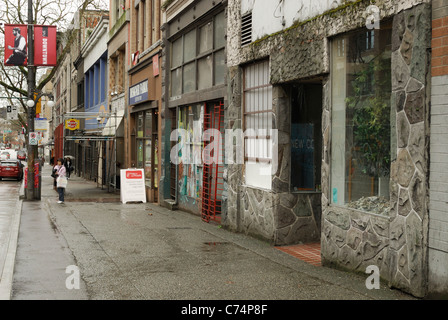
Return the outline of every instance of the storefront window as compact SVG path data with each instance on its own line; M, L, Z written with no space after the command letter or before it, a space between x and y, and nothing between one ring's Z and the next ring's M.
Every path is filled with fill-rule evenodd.
M145 142L145 165L144 169L145 173L145 183L146 187L151 188L151 163L151 141L150 139L146 139Z
M181 196L185 195L194 198L200 198L200 194L202 183L202 149L203 145L201 138L203 127L204 107L202 103L179 108L179 117L178 128L186 130L187 133L183 148L188 148L182 152L188 152L189 158L179 164L179 192Z
M137 137L142 138L144 134L143 129L143 113L139 113L138 115L137 122Z
M360 210L383 214L388 210L389 202L390 152L391 129L390 125L391 73L391 23L381 22L381 29L369 31L365 29L336 38L332 43L332 106L331 179L331 199L334 204L343 205Z
M245 162L246 184L256 187L267 189L271 189L272 181L272 137L272 86L270 83L269 61L265 61L247 66L244 71L244 115L245 143Z
M157 158L158 154L157 150L158 136L158 113L154 108L137 114L137 123L138 133L136 141L137 151L137 168L143 168L145 173L145 185L149 188L157 188L158 159Z

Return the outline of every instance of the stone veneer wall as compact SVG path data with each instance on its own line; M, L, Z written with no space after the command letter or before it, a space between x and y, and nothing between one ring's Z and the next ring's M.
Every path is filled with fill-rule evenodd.
M390 182L391 211L388 217L358 211L330 205L324 211L322 246L322 256L324 265L335 265L352 270L365 272L367 265L377 265L380 269L381 276L388 281L391 286L399 288L418 296L423 296L426 291L428 227L428 174L429 112L429 52L431 36L431 10L429 5L423 4L397 14L393 19L392 44L392 84L391 115L392 133L391 154L392 158ZM325 108L324 118L332 110ZM329 195L328 184L323 194ZM330 169L328 164L325 160L325 171ZM329 128L329 124L324 129L324 134ZM326 142L325 149L329 148L330 144ZM328 177L328 172L322 175Z
M365 27L367 7L371 1L354 1L306 22L259 40L246 47L240 47L241 5L239 0L228 0L229 19L227 35L228 91L228 106L226 110L226 129L241 128L242 114L242 65L261 59L270 59L271 81L274 87L273 98L274 109L279 123L279 170L273 178L273 191L255 190L244 185L243 166L227 165L225 177L229 192L227 213L223 224L229 229L258 235L275 243L282 244L291 243L298 240L297 234L313 235L311 229L300 231L300 224L304 221L295 212L305 200L284 190L284 179L289 173L288 154L289 127L283 122L290 111L284 113L285 102L282 84L318 76L322 77L323 93L322 132L323 136L322 170L322 256L324 264L365 272L366 266L374 264L380 267L382 277L395 287L401 288L417 296L423 295L425 289L428 216L427 201L428 197L428 111L429 105L428 82L428 49L430 45L430 1L424 0L376 1L382 19L393 18L392 62L393 84L391 119L392 133L397 133L392 138L392 158L390 187L392 208L390 216L383 216L330 205L331 109L331 94L329 37Z

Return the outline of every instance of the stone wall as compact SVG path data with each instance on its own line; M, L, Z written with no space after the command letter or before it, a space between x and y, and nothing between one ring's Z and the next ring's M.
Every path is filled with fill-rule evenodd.
M426 291L428 215L428 182L429 104L428 84L429 64L428 50L431 38L431 11L429 5L423 4L395 15L393 19L392 60L392 91L391 106L392 136L392 158L390 184L391 210L388 217L328 205L324 212L322 247L322 257L325 265L335 265L352 270L365 271L366 266L371 264L379 266L382 277L388 280L391 286L403 289L417 296L423 296ZM326 150L331 145L326 142ZM328 202L324 195L323 202ZM329 195L328 189L323 193Z
M392 61L393 84L391 122L392 138L391 142L392 158L390 186L391 208L389 217L330 205L331 111L330 53L329 46L331 37L364 27L370 1L354 1L277 33L266 36L245 47L240 47L241 11L240 0L228 0L229 16L227 50L227 61L229 68L228 96L229 104L226 113L227 128L241 128L242 111L241 73L243 64L262 59L270 59L271 82L274 86L273 103L278 122L279 136L279 170L273 177L273 192L252 189L244 186L243 166L228 166L226 176L229 189L229 204L225 225L230 229L258 234L280 245L298 241L297 233L313 237L313 223L318 227L318 216L306 204L317 200L312 197L289 193L286 188L289 174L288 153L289 128L287 119L289 112L282 87L288 82L320 77L323 88L321 187L322 229L321 238L323 264L364 272L367 265L375 264L380 268L382 277L389 281L390 285L403 289L417 296L422 296L425 292L428 220L428 111L429 107L428 50L430 46L431 24L429 0L379 0L374 3L379 7L381 19L393 18ZM305 218L296 212L305 213ZM272 215L268 209L272 206Z

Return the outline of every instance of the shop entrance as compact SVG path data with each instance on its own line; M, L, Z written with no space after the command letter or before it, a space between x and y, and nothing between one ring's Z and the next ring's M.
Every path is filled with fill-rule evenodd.
M211 220L220 222L223 205L222 198L224 190L223 176L224 162L224 138L225 134L224 125L224 109L223 101L216 101L218 102L207 103L204 114L203 137L204 146L203 161L203 171L202 202L201 215L202 219L207 222Z
M297 198L297 202L291 210L309 226L296 234L294 239L290 242L303 243L318 243L320 239L322 210L321 201L321 174L322 152L322 123L323 87L320 82L309 82L305 83L298 83L291 86L291 150L290 163L291 167L290 180L290 191Z

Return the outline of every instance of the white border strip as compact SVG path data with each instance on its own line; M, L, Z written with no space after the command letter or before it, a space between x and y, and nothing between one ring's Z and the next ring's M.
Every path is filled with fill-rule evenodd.
M11 296L13 277L15 260L17 247L18 237L20 225L22 206L23 200L18 200L16 204L16 209L12 220L11 225L9 240L7 248L7 252L2 274L0 280L0 300L10 300Z

